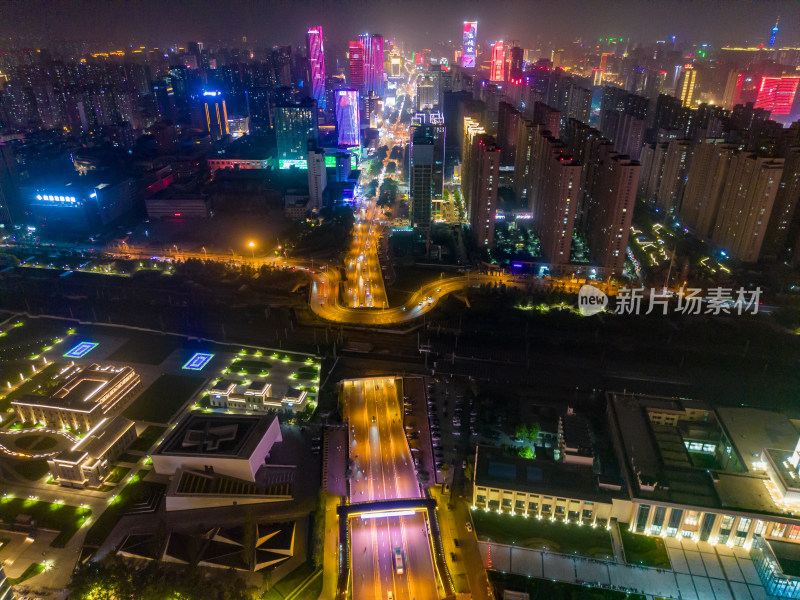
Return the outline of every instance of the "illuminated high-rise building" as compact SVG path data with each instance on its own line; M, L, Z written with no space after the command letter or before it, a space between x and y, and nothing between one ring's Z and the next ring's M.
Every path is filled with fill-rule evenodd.
M691 107L694 97L696 82L697 71L692 66L687 64L683 68L679 77L678 80L675 92L675 96L680 99L682 106L687 107Z
M469 205L469 214L472 234L476 244L479 248L490 248L494 246L495 226L495 221L500 174L500 150L492 136L482 134L474 138L472 151L470 155L471 166L468 172L472 180L470 187L470 196L467 200Z
M360 146L360 124L359 91L355 89L341 89L336 91L335 96L335 115L338 133L338 144L341 146Z
M417 110L432 110L436 101L434 81L429 75L422 76L416 86L416 96Z
M500 82L504 81L504 64L505 66L504 46L503 41L499 40L492 45L492 49L490 73L490 80L496 82Z
M325 110L326 106L326 102L325 83L326 79L324 54L323 33L321 25L308 29L307 34L307 47L312 90L312 96L317 102L319 109Z
M415 227L425 229L429 228L432 220L442 219L442 212L444 172L445 131L444 125L428 124L415 124L410 127L409 144L409 203L411 223Z
M218 140L229 134L226 103L221 91L212 91L206 90L196 100L192 108L192 125L197 128L208 132L214 140Z
M316 100L309 98L305 98L296 103L278 105L275 109L275 129L276 133L279 168L288 168L292 166L303 168L307 167L306 158L309 142L316 146L318 138L318 122Z
M534 226L539 234L542 253L551 265L562 265L569 262L575 221L581 196L582 165L570 155L566 147L557 139L548 135L541 135L540 140L544 150L541 154L541 179L539 183L540 192L537 201L532 207Z
M358 36L363 48L364 92L373 92L379 96L383 96L384 88L384 39L382 35L376 34L363 34Z
M759 85L757 99L756 97L755 108L762 108L769 111L772 116L789 115L791 111L800 81L800 77L796 76L789 76L775 77L763 76Z
M461 66L465 68L475 68L477 37L477 21L465 21L463 25Z
M309 196L308 208L312 210L319 210L323 204L323 194L327 186L326 154L324 150L312 147L308 149L307 156L307 160Z
M350 78L350 85L360 91L364 90L364 49L361 41L349 41L349 48Z
M471 216L471 208L473 177L470 170L475 166L472 156L474 148L474 141L478 135L482 135L486 133L485 128L477 121L469 117L464 117L463 135L462 144L462 156L461 189L467 214Z
M509 56L509 80L521 80L524 75L524 50L517 46L510 47Z

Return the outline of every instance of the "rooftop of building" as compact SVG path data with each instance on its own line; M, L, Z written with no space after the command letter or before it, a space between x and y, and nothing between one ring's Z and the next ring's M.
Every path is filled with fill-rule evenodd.
M760 460L762 450L773 447L791 450L797 443L798 431L792 422L782 414L758 409L733 407L712 409L705 403L682 399L610 393L609 400L612 435L621 450L631 495L636 498L712 508L794 517L793 512L777 503L768 486L769 481ZM718 430L720 450L707 454L714 464L722 451L730 456L727 467L694 464L687 449L685 435L695 433L713 439L713 432ZM684 421L679 420L677 426L652 423L648 415L654 412L665 412L688 416ZM690 415L699 420L688 420Z
M277 417L273 415L237 415L205 413L194 411L187 415L156 450L155 454L175 456L209 456L225 458L249 458Z
M85 452L90 456L94 458L101 458L129 429L135 425L133 421L121 415L118 415L91 432L73 446L73 451Z
M209 160L266 160L270 157L275 155L275 148L274 139L268 137L251 135L245 135L218 152L209 156Z
M617 495L598 487L597 478L591 467L587 465L569 464L510 456L505 455L501 449L488 446L479 446L477 450L477 461L474 481L477 486L564 497L577 497L592 501L609 501Z
M97 403L104 391L114 386L122 378L135 373L131 367L100 366L96 364L91 364L70 377L50 394L45 396L27 394L16 400L12 400L12 405L43 406L82 412L91 412L101 405Z

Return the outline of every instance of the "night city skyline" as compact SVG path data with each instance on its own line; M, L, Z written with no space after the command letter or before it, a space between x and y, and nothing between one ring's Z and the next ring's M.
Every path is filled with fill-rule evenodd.
M579 38L589 41L595 37L624 37L640 43L676 35L685 42L724 44L766 44L771 26L780 17L783 42L794 47L800 43L800 15L791 0L760 2L741 0L712 1L708 0L654 2L643 0L602 4L591 0L545 1L521 3L510 0L489 3L448 0L434 3L403 1L394 6L375 2L314 0L255 3L206 0L187 2L138 0L126 3L109 3L98 0L56 1L50 0L28 1L12 0L5 5L0 35L116 43L167 43L191 39L236 43L244 36L254 42L276 44L299 43L303 30L315 22L323 26L330 41L341 44L357 32L378 31L411 45L427 43L429 39L455 41L461 20L478 20L481 24L480 40L515 39L527 44L569 43Z
M10 0L0 5L0 600L800 600L800 3L719 0L416 1Z

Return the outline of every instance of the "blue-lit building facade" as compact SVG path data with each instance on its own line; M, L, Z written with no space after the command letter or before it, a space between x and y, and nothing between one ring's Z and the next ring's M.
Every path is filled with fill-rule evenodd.
M96 176L88 175L75 177L24 187L23 194L29 224L54 233L77 233L86 234L99 232L129 212L133 209L136 196L136 187L133 178L114 178L110 176Z
M774 546L787 545L781 542L769 542L760 536L755 536L750 552L750 556L766 591L770 594L781 598L800 599L800 577L793 575L786 574L775 552ZM797 563L797 553L794 549L794 558Z

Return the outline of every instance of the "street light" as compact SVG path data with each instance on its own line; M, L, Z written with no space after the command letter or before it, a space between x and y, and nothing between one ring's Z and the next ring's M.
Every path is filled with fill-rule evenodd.
M249 244L249 247L250 245L253 261L254 259L254 251L255 243L251 241Z

